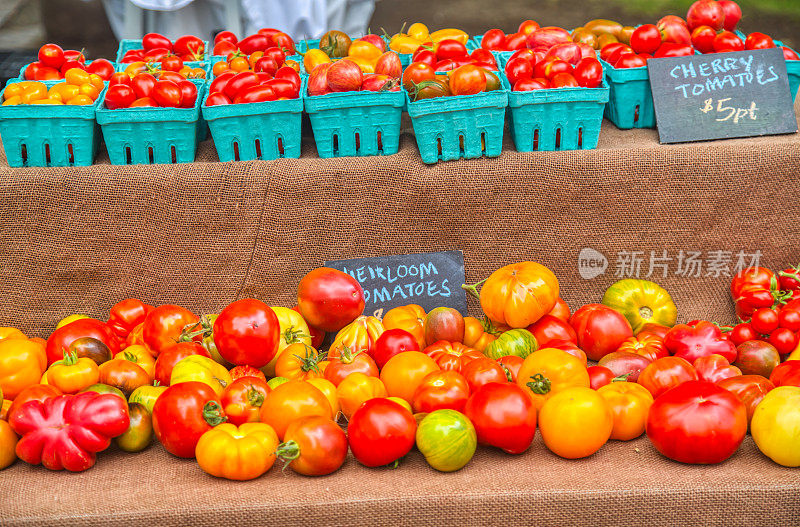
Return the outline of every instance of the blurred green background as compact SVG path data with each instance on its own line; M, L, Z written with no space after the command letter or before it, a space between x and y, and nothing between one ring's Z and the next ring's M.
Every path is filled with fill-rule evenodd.
M384 27L389 34L398 31L403 23L424 22L432 29L457 26L475 35L491 28L499 28L508 32L516 29L522 20L533 19L544 25L557 25L570 29L594 18L610 18L628 25L655 22L663 15L672 14L684 16L692 0L506 0L491 2L484 0L378 0L370 26L374 32ZM114 57L117 43L112 33L100 0L0 0L0 49L35 49L44 42L53 41L65 47L77 49L86 48L88 57ZM744 16L739 28L746 33L760 31L782 40L789 46L800 46L800 0L740 0Z

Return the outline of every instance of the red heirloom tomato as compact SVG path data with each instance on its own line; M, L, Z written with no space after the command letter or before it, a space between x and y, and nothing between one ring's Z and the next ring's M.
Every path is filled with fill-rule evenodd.
M699 380L716 383L727 378L741 376L742 372L737 366L731 366L727 359L717 354L712 355L700 357L695 360L693 365L698 375Z
M168 452L179 457L190 458L195 457L195 447L201 436L207 431L226 420L221 404L212 388L204 383L191 381L171 386L160 395L153 406L153 427L156 436Z
M570 324L576 332L578 339L577 344L586 354L589 359L598 360L604 356L616 350L625 339L633 336L632 329L625 317L618 312L601 304L587 304L573 313L570 319Z
M789 360L779 365L772 370L769 379L776 387L783 386L800 386L800 360Z
M574 329L566 321L549 314L543 316L536 322L526 328L535 336L539 348L549 347L550 342L556 340L566 340L577 344L577 336Z
M407 351L420 351L419 344L414 336L406 330L397 328L385 330L378 339L375 344L375 348L372 355L379 369L391 358L399 353Z
M265 380L254 377L244 377L236 380L226 387L221 397L221 403L229 422L237 426L247 422L259 422L260 409L270 389Z
M468 400L464 408L464 412L474 426L479 444L498 447L510 454L519 454L528 449L535 435L536 429L536 409L526 391L513 383L489 383L480 387Z
M517 382L518 374L524 361L522 357L511 355L499 358L496 362L503 368L506 373L507 379L510 377L510 382Z
M428 413L441 409L452 409L458 411L462 411L469 396L469 386L465 378L459 373L455 371L434 371L425 376L413 394L412 406L416 412Z
M169 386L171 381L171 376L174 366L182 359L192 355L199 355L211 358L210 353L200 344L196 342L179 342L167 347L158 356L155 362L154 376L156 381L165 386Z
M309 325L324 331L337 331L354 321L357 317L363 313L365 302L362 288L356 280L349 275L335 269L323 268L313 270L300 280L298 287L298 307L300 312Z
M648 389L655 399L657 398L668 390L688 381L698 380L697 373L692 365L684 359L677 357L664 357L652 362L641 372L637 381L641 385Z
M145 343L156 356L168 347L178 342L184 327L190 324L195 324L199 321L199 317L190 311L182 307L174 305L163 305L152 310L145 318L142 332Z
M413 93L415 85L425 81L430 81L435 80L436 74L433 65L416 61L404 69L402 78L402 82L405 89Z
M564 322L568 322L571 315L571 312L569 307L565 301L559 297L556 299L556 303L551 311L546 314L551 315L564 321Z
M631 352L647 358L652 361L662 357L668 356L669 354L663 344L663 339L652 334L640 332L637 336L626 339L617 349L617 351Z
M503 367L497 361L488 358L477 358L469 362L463 366L460 373L462 374L469 384L470 392L474 392L480 387L491 382L496 382L503 383L510 382ZM517 356L520 360L519 366L521 366L522 358Z
M288 425L285 434L285 441L279 445L276 451L276 456L288 463L289 468L300 474L311 476L327 475L339 469L346 459L348 448L347 438L343 430L334 421L327 417L313 416L307 416L295 420Z
M125 339L135 327L143 322L147 314L153 310L153 306L148 305L137 299L130 298L120 301L111 308L109 316L108 324L120 339Z
M732 393L712 383L704 381L689 381L671 390L660 397L656 398L649 412L646 427L646 433L657 450L667 457L680 462L694 464L710 464L722 462L730 457L738 448L747 433L747 411L745 405Z
M272 309L261 301L253 299L241 299L230 304L219 314L214 323L214 342L221 356L226 360L236 365L249 365L260 368L269 363L277 352L280 335L280 324L277 317Z
M97 339L107 346L113 355L119 351L119 343L111 327L104 322L94 319L87 318L74 321L54 331L47 340L46 350L48 366L49 365L64 358L64 352L69 350L71 344L77 339L87 337Z
M737 354L735 345L723 337L721 330L711 322L705 321L699 321L694 327L684 324L679 324L673 327L666 335L664 339L664 345L671 354L691 362L702 356L717 354L721 355L729 361L735 361Z
M324 377L337 386L348 376L352 373L359 372L371 377L377 377L379 374L379 370L374 360L365 352L352 352L349 347L344 347L340 352L339 356L331 359L324 371Z
M349 444L355 458L365 466L372 467L384 466L397 461L408 453L414 445L417 426L413 414L396 402L386 398L379 397L365 401L354 413L348 423L348 436Z
M434 343L443 340L454 342L461 342L464 337L465 326L464 319L460 312L452 308L444 307L439 307L431 310L427 315L425 319L424 326L425 341L428 346Z
M616 351L604 356L599 360L598 365L606 367L611 370L615 377L625 376L626 380L633 382L637 382L640 374L652 361L651 359L642 355L634 353L622 351Z
M733 393L747 408L748 427L756 408L768 392L775 388L774 384L766 378L759 375L741 375L721 380L715 384Z
M461 372L464 367L473 360L486 357L485 355L458 342L451 342L442 340L434 343L422 350L422 352L431 357L442 370Z
M30 401L38 401L43 402L50 398L62 395L62 391L52 385L40 384L34 384L22 389L16 396L8 409L7 415L9 422L18 408Z
M590 382L590 388L595 390L612 382L615 377L614 373L607 367L597 365L599 366L591 366L586 369L589 374Z

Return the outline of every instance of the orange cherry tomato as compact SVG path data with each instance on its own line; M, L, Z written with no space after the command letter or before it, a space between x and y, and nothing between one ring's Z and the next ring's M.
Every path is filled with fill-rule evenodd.
M98 88L98 87L91 83L86 83L79 86L79 95L85 95L95 101L99 95L102 88Z
M639 437L644 433L649 410L654 400L649 391L639 384L628 382L612 382L596 390L606 402L613 416L613 426L610 439L626 441Z
M247 57L242 56L231 58L228 63L229 67L232 71L237 72L249 71L251 69Z
M67 101L66 105L92 105L95 101L86 95L80 94L72 98Z
M30 104L39 105L61 105L65 104L60 100L56 99L44 98L46 99L40 99L32 101L31 102Z
M423 353L415 351L400 352L388 360L380 374L380 378L383 382L389 395L401 398L412 404L414 392L427 374L440 369L434 360Z
M576 387L561 390L544 403L538 415L538 423L545 445L555 454L568 459L576 459L590 456L602 447L610 438L614 421L612 413L603 397L589 387Z
M402 329L410 333L417 341L421 350L425 348L424 324L426 317L426 313L421 306L414 304L397 307L390 310L383 316L382 323L385 330L392 329Z
M388 395L384 384L378 377L372 377L360 372L356 372L349 375L339 383L336 389L336 394L341 407L341 411L348 420L358 408L367 400L378 397L385 397Z
M537 410L541 409L548 399L560 392L573 387L589 387L591 382L585 365L578 358L562 350L554 348L544 348L534 352L526 357L518 373L516 383L525 390L531 397Z
M223 61L221 61L214 64L212 68L212 72L215 77L220 75L230 70L228 63Z
M260 416L261 422L265 422L274 428L278 436L282 440L290 423L302 417L315 416L321 416L327 419L332 419L333 415L331 406L326 396L316 387L306 382L300 381L288 381L274 388L267 396L261 407Z
M96 74L90 74L90 83L101 91L104 87L105 86L103 78Z
M255 67L255 63L262 57L263 57L264 53L263 51L255 51L247 57L250 69L252 69Z
M4 100L2 104L3 106L7 106L23 104L22 98L23 97L19 95L15 95L10 97L4 98Z

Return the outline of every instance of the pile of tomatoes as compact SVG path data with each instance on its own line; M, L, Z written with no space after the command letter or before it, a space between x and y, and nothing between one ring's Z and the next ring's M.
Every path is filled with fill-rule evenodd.
M531 20L526 20L520 24L517 32L508 35L499 29L491 29L485 33L481 38L481 48L491 51L515 51L527 48L527 37L534 31L540 28L538 22Z
M412 56L412 61L416 63L424 63L433 67L436 72L450 72L463 65L473 65L486 70L497 71L497 63L492 53L488 50L480 48L469 52L464 44L454 39L445 39L436 43L431 47L421 47Z
M390 37L388 47L395 52L402 54L413 54L422 47L432 48L436 44L443 40L455 40L466 46L469 39L469 35L460 29L450 28L430 32L428 27L424 24L418 22L412 24L406 33L401 27L400 32Z
M299 72L299 64L293 60L287 60L288 52L276 47L271 47L264 51L257 51L247 56L238 50L227 55L224 61L220 61L215 63L212 69L212 74L216 77L228 72L240 73L245 71L264 72L274 76L278 69L286 65L291 67Z
M163 35L156 33L149 33L144 35L141 49L128 50L119 62L124 64L136 62L154 62L158 63L176 58L185 61L201 61L205 59L205 42L196 36L186 35L177 39L174 43Z
M295 53L295 44L291 37L285 33L273 28L262 28L256 33L240 40L232 31L223 31L217 34L214 39L213 56L228 56L238 51L246 55L250 55L257 52L266 52L267 49L275 47L285 52L287 56Z
M303 63L305 71L309 73L313 72L319 65L334 62L338 59L347 59L358 66L363 74L382 74L399 77L402 68L399 57L396 52L387 50L386 42L376 34L368 34L353 40L345 33L337 30L331 30L324 34L319 41L319 47L309 49L303 54Z
M33 62L26 67L23 75L25 80L37 81L60 80L64 79L67 72L72 69L79 69L98 76L107 81L114 72L114 65L106 59L96 59L87 63L83 52L72 50L64 50L56 44L49 43L42 46L38 52L38 61Z
M49 88L44 83L36 81L24 81L8 84L3 93L3 105L36 104L63 105L89 105L94 103L104 88L104 82L102 77L74 67L66 72L65 81L55 84Z
M399 56L390 50L383 55L386 60L379 60L374 73L364 74L361 67L349 58L345 58L331 62L324 62L315 66L308 78L308 95L314 96L337 92L360 91L399 91L400 87L399 79L402 69Z
M748 340L736 345L729 329L701 320L676 325L677 309L668 292L651 281L623 279L606 290L601 303L584 305L573 313L562 299L559 281L548 268L535 262L523 262L500 268L483 281L463 288L478 298L485 317L480 320L443 306L426 313L418 304L393 308L381 320L364 314L363 289L352 276L327 267L311 271L298 284L297 305L290 309L251 299L236 300L217 314L198 315L178 305L151 306L132 298L114 304L106 321L75 314L61 321L46 341L10 328L0 328L0 387L5 397L0 414L0 468L17 458L53 469L86 470L111 442L131 453L148 447L154 438L176 457L196 458L202 471L238 481L260 477L278 460L302 475L325 475L339 469L350 450L357 461L368 467L395 465L416 446L433 468L447 472L466 466L480 444L517 455L528 450L538 428L546 448L568 460L593 455L609 440L627 441L645 434L664 456L685 463L718 463L733 455L749 430L761 451L781 465L800 466L800 441L795 432L800 420L800 347L783 354L764 340ZM734 278L733 290L755 287L771 276L767 270L747 269ZM64 430L88 429L99 439L91 444L78 442ZM327 352L318 350L327 332L336 333ZM59 435L59 441L42 445L43 432Z
M499 76L494 72L472 64L466 64L444 74L437 73L431 65L420 62L414 62L404 70L402 78L403 85L412 101L448 96L472 95L501 89L501 82Z
M235 73L230 71L222 74L214 79L209 86L209 95L205 102L207 106L271 101L283 99L296 99L300 96L301 80L298 71L289 66L282 66L275 72L274 76L266 72L258 72L246 71Z
M158 77L150 73L144 72L136 74L132 77L125 73L117 73L112 77L104 99L105 107L111 110L124 108L153 107L193 108L197 100L198 89L195 83L174 72L161 72Z

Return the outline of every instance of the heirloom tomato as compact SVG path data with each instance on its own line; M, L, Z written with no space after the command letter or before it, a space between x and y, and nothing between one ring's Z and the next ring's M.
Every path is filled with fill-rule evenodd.
M236 426L249 422L258 422L260 418L260 410L267 395L271 391L265 380L253 377L244 377L234 381L227 386L221 396L221 404L229 422Z
M733 364L739 368L744 375L759 375L765 377L769 377L772 372L780 363L780 356L777 349L770 343L758 340L750 340L737 345L737 358Z
M575 343L571 341L561 340L552 340L548 347L553 348L560 349L577 358L580 359L585 366L588 364L587 356Z
M313 270L300 280L298 287L298 305L300 312L309 325L327 331L338 331L361 315L364 309L364 297L362 288L356 280L349 275L337 270L323 267Z
M657 398L668 390L688 381L698 380L698 376L693 366L687 360L677 357L664 357L654 361L642 370L637 381L641 385L648 389L655 399Z
M225 307L214 322L214 342L221 356L226 360L236 365L249 365L260 368L268 364L277 353L280 335L280 324L278 318L270 307L258 300L252 299L242 299L234 302Z
M521 367L525 360L520 357L512 355L506 356L497 359L496 361L503 369L509 382L516 382Z
M69 347L69 352L73 353L78 357L85 357L90 359L99 365L111 359L112 357L109 348L101 341L91 337L82 337L73 341ZM149 351L146 352L149 356Z
M506 383L510 382L503 367L497 361L484 357L474 359L463 366L460 372L467 381L471 392L475 391L480 387L491 382L500 383Z
M789 467L800 467L800 436L797 423L800 422L800 387L792 386L782 386L770 391L756 407L751 423L751 433L756 444L761 452L778 464Z
M277 435L270 425L262 423L245 423L238 426L230 423L223 423L204 433L200 438L195 449L196 458L201 469L212 476L241 481L254 479L266 473L272 466L276 460L275 451L279 444Z
M363 352L359 353L352 352L347 346L341 349L339 356L331 359L324 371L324 377L335 385L339 385L346 377L353 373L359 372L372 377L376 377L380 374L378 368L373 359L367 354Z
M596 390L603 386L607 385L613 381L615 377L614 373L608 368L604 366L596 365L598 366L591 366L587 368L587 373L589 374L590 382L590 388Z
M317 350L306 344L302 343L293 344L286 348L281 352L275 365L274 375L292 380L308 380L309 378L322 377L322 372L318 365L320 358Z
M16 328L10 327L0 327L0 341L7 340L14 340L16 339L27 340L28 338L23 332ZM77 315L80 317L69 321L68 323L81 318L89 318L82 315Z
M336 388L336 395L342 412L348 420L353 414L364 402L377 397L385 397L388 395L385 387L382 381L378 378L374 376L369 376L360 372L356 372L349 375L340 382Z
M217 396L221 396L224 390L232 381L229 373L227 369L212 359L201 355L189 355L176 363L172 370L170 378L170 385L194 381L204 383L214 390Z
M138 365L134 362L124 359L114 359L104 363L98 368L99 372L99 382L105 384L118 388L127 397L137 388L150 384L151 380L145 371Z
M334 420L336 420L341 410L341 407L338 398L336 387L335 385L326 379L322 378L314 378L304 381L321 391L328 401L331 408L331 414Z
M649 412L646 427L647 434L656 449L668 458L684 463L697 464L712 464L721 462L729 458L738 448L747 433L747 412L744 404L734 395L725 389L706 381L688 381L656 398Z
M611 411L604 398L595 391L587 387L575 386L559 391L543 404L538 416L539 428L544 442L548 449L559 456L569 459L588 457L600 449L608 440L612 432L614 419Z
M387 465L397 462L414 447L417 424L411 412L396 402L386 398L378 397L367 401L357 409L348 422L348 441L354 456L359 462L368 467L375 467Z
M441 340L456 342L461 342L464 337L465 325L463 316L457 310L447 307L438 307L433 309L427 314L424 325L424 332L426 345L430 345Z
M509 454L519 454L528 449L535 435L537 419L536 409L531 400L524 390L515 384L491 382L479 387L469 398L464 408L464 413L474 425L479 443L500 448Z
M380 373L380 378L383 382L389 395L399 397L410 403L412 402L414 392L427 374L440 369L436 362L430 357L421 352L410 351L400 353L389 359Z
M47 344L46 351L48 364L61 360L65 351L69 350L70 345L76 340L83 337L90 337L99 340L105 344L113 354L119 352L119 343L112 329L105 323L99 320L86 318L77 320L54 331L47 340Z
M402 329L413 335L418 344L420 350L425 347L425 337L424 326L426 314L423 308L415 304L411 304L394 308L385 313L382 320L382 323L385 330L396 329Z
M482 309L490 319L514 328L524 328L535 322L554 307L559 294L559 286L557 278L547 267L535 262L522 262L503 267L495 271L484 282L478 296L476 286L464 287L468 292L480 299Z
M309 416L295 420L289 425L284 442L280 444L276 450L277 457L286 462L289 468L302 475L315 476L327 475L339 469L345 461L348 449L347 439L345 433L335 422L330 419L318 416Z
M299 343L308 345L316 348L321 342L315 346L312 342L312 335L309 327L298 311L278 306L272 306L272 309L279 321L279 339L277 352L267 365L263 367L263 372L270 377L275 376L275 364L282 351L291 345Z
M693 362L693 366L697 373L699 380L715 383L731 377L741 376L742 372L738 367L730 365L727 359L717 354L700 357Z
M464 414L452 409L441 409L427 414L419 423L416 433L416 443L417 447L431 467L442 472L452 472L463 468L472 458L477 447L477 435L474 426Z
M154 378L155 360L146 347L142 345L132 345L134 346L129 346L115 355L114 358L128 360L137 364L146 372L152 381Z
M671 354L691 362L702 356L717 354L721 355L729 361L735 361L737 354L735 345L724 337L719 327L707 321L699 321L696 325L692 326L681 324L674 326L666 335L664 339L664 345Z
M43 347L38 343L25 339L5 339L0 341L0 388L7 399L15 399L26 387L38 384L47 367L47 360Z
M783 363L774 368L770 374L769 379L776 387L789 385L792 386L800 386L800 360L791 360Z
M631 382L637 382L638 378L641 373L652 361L648 358L638 354L621 351L617 351L606 355L598 361L598 365L603 366L611 370L615 377L622 377Z
M573 328L565 321L552 315L546 314L533 324L526 329L531 332L535 338L538 346L544 347L548 347L550 342L554 340L563 340L570 341L577 344L577 336Z
M190 311L182 307L174 305L165 305L154 308L145 318L142 332L144 341L156 357L165 349L177 343L185 326L199 322L199 317Z
M745 406L747 410L748 426L751 421L756 408L766 395L768 393L775 388L774 384L766 378L760 375L740 375L720 380L716 384L734 394Z
M570 319L570 324L576 332L578 339L578 345L586 354L589 359L598 360L604 356L616 350L625 339L634 336L631 327L627 320L618 312L602 304L587 304L573 313Z
M473 348L484 353L490 343L496 339L499 333L491 322L487 319L481 321L473 317L464 317L464 336L462 343L468 347Z
M535 407L540 410L546 401L557 393L571 387L590 387L589 375L585 366L579 359L562 350L553 348L544 348L534 352L525 359L517 375L516 383L532 398Z
M356 354L364 352L370 356L372 356L374 352L376 342L383 332L384 328L380 320L374 316L357 316L355 320L340 330L336 335L328 353L329 358L337 358L344 348L348 348L352 353Z
M25 403L34 400L43 402L49 398L63 394L58 388L49 385L41 384L32 384L23 389L13 400L8 408L7 416L9 420L15 411ZM8 402L9 398L4 400Z
M15 449L19 439L7 421L3 420L0 420L0 470L1 470L11 465L17 458Z
M524 359L539 348L536 338L527 329L511 329L499 335L497 339L491 342L486 349L487 356L496 360L504 356L511 355L519 356Z
M170 385L172 372L175 365L183 359L192 355L196 355L211 358L210 353L200 344L196 342L180 342L165 348L157 358L155 364L154 372L155 380L165 386Z
M372 355L378 367L382 368L385 363L392 357L400 353L407 351L420 351L419 344L416 338L410 333L403 329L396 328L385 330L377 340Z
M156 436L168 452L179 457L190 458L194 457L196 444L201 436L207 431L225 421L226 417L214 391L206 384L199 382L185 382L169 387L156 401L153 408L153 425Z
M63 393L74 394L98 382L100 374L97 364L92 360L88 358L79 358L73 353L65 351L63 359L52 364L47 371L47 383L57 388Z
M147 385L139 387L132 392L128 398L129 404L138 403L144 406L148 412L152 413L154 405L159 396L167 389L167 386L158 385L158 381L155 381L155 385Z
M404 88L411 93L416 91L416 86L424 82L434 81L436 78L436 73L433 66L422 62L415 62L404 69L402 79Z
M151 444L154 436L151 413L141 403L129 403L128 408L130 423L128 428L125 432L114 439L115 444L122 450L126 452L138 452L143 450Z
M669 293L656 283L647 280L633 279L624 279L616 282L607 289L601 303L621 313L628 321L634 333L638 332L645 324L654 323L672 327L677 319L677 309Z
M649 359L651 362L655 360L669 355L663 343L663 339L652 334L641 333L635 336L625 339L618 347L616 351L633 353Z
M415 391L412 400L412 406L417 413L428 413L440 409L449 408L455 410L462 411L470 393L469 385L464 377L456 371L434 371L425 376Z
M434 343L421 351L435 360L441 370L451 370L459 372L468 364L475 359L484 358L485 355L458 342L450 342L443 340Z
M559 297L557 298L554 307L546 314L553 316L562 320L568 322L571 315L571 312L569 307L565 301Z
M641 327L639 331L635 333L635 336L653 336L663 340L667 333L671 328L660 324L650 323L646 323Z
M613 425L610 439L626 441L639 437L645 432L645 427L649 410L654 400L650 392L639 384L628 382L612 382L596 390L603 397L612 414L613 420Z
M329 420L333 418L331 405L325 395L316 387L303 381L287 381L274 388L268 394L261 407L260 419L274 428L278 435L282 439L290 423L302 417L311 416L320 416Z
M143 322L147 314L153 310L153 306L148 305L137 299L129 298L117 303L111 308L107 324L119 338L125 339L134 328Z

